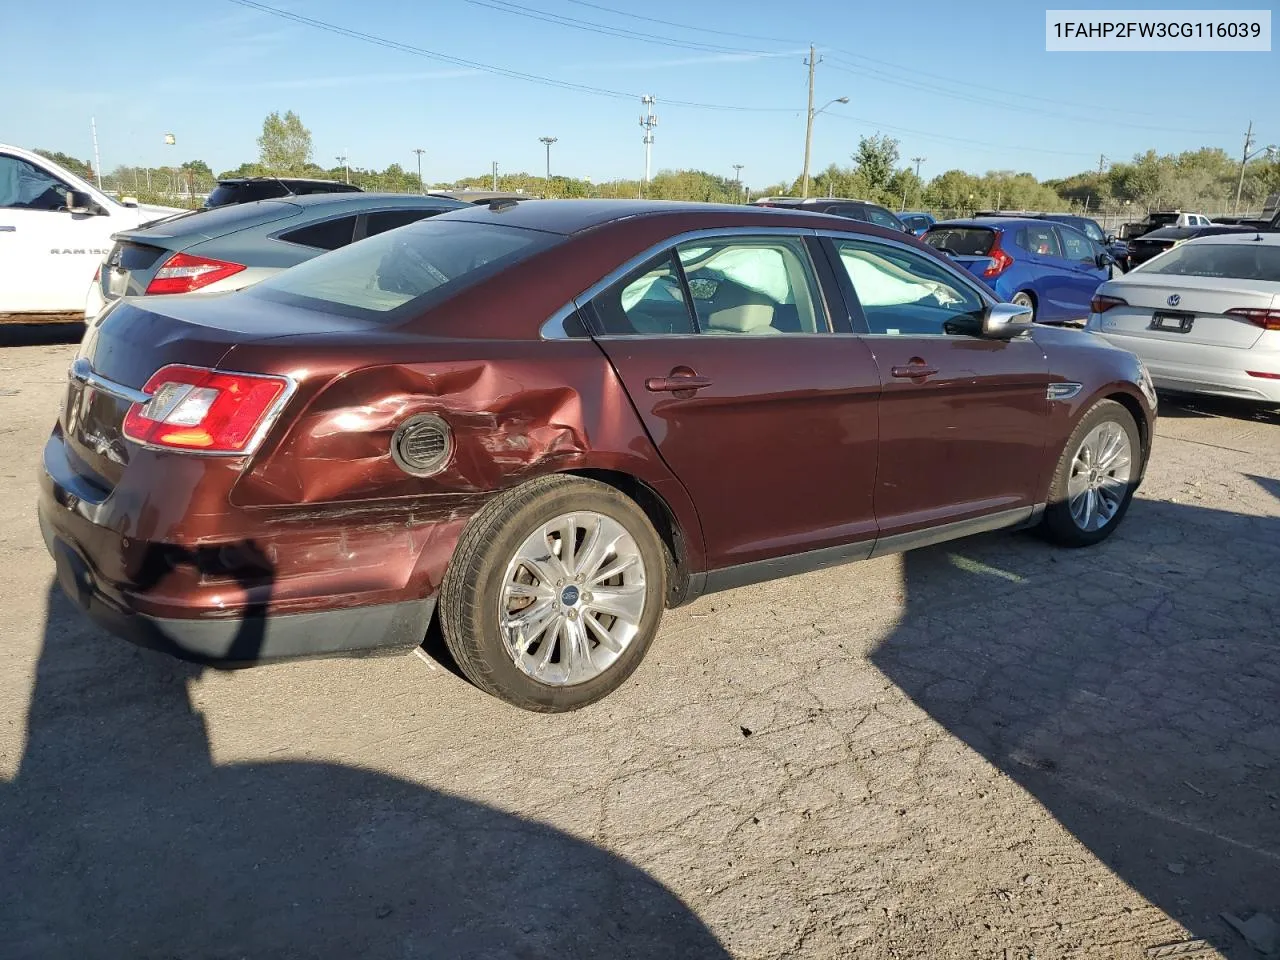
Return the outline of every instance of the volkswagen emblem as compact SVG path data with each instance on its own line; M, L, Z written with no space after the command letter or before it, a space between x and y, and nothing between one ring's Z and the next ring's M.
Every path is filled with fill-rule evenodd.
M1167 299L1167 304L1172 307L1178 306L1180 302L1180 295L1176 294L1171 294Z

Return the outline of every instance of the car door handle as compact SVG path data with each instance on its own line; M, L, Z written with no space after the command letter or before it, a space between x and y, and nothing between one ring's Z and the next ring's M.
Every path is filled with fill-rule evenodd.
M653 377L646 379L645 384L646 389L651 392L669 392L694 391L711 386L712 382L709 378L692 375L675 375L664 377Z
M923 378L935 375L939 372L937 368L921 362L912 361L906 365L891 367L891 374L894 378L907 379Z

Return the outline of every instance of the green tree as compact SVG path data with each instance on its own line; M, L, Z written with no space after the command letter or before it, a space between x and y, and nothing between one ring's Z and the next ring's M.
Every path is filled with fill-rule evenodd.
M58 151L50 151L37 148L36 153L58 164L73 173L87 180L93 178L94 174L91 164L87 162Z
M293 111L288 111L282 116L277 112L272 112L263 121L262 134L258 137L259 161L262 167L275 174L300 174L312 159L313 147L311 133Z
M886 135L877 134L860 138L857 151L851 155L857 172L862 176L870 190L878 193L886 189L893 175L900 156L899 141Z

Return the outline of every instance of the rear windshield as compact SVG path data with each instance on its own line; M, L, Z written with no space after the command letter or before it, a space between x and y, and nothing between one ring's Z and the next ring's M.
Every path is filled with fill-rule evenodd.
M1157 258L1135 268L1142 273L1222 278L1274 282L1280 282L1280 246L1265 242L1248 242L1211 244L1195 243L1182 245Z
M1151 214L1148 219L1148 224L1155 226L1162 226L1176 223L1179 216L1178 214Z
M433 219L377 235L310 260L256 284L247 293L279 302L391 324L444 298L470 282L484 279L560 241L558 235L500 225Z
M994 231L984 228L933 226L922 237L924 242L938 250L956 255L967 256L985 256L992 248L995 236Z

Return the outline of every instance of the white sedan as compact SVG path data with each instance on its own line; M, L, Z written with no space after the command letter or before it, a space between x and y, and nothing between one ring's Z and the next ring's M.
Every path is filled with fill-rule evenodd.
M1280 404L1280 233L1244 233L1204 237L1186 242L1099 287L1093 299L1087 328L1122 348L1137 354L1145 363L1157 388L1216 395Z

